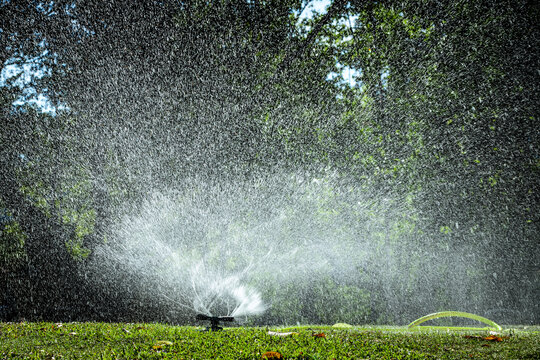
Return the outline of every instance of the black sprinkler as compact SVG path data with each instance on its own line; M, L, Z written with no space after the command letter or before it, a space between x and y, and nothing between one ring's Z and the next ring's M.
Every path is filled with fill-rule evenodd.
M197 314L196 316L196 320L207 320L211 322L211 326L206 328L205 332L206 331L216 331L223 330L223 328L219 326L220 321L225 321L230 322L234 321L234 317L230 316L210 316L202 314Z

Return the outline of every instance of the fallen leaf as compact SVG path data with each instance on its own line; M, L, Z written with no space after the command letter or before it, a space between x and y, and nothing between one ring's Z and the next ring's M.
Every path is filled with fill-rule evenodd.
M262 354L261 359L272 360L281 360L285 358L278 352L273 351L269 351Z
M482 338L485 340L489 341L493 341L502 342L503 340L503 338L495 335L489 335L489 336Z
M464 338L480 340L493 341L499 342L503 341L504 338L508 338L506 337L502 337L495 335L490 335L486 337L482 336L474 335L465 335Z
M282 337L294 335L298 335L300 333L294 332L280 332L268 331L268 335L275 336L280 336Z
M153 345L153 349L158 350L166 348L168 346L174 345L173 344L173 343L169 341L161 340L163 341L158 341Z
M325 333L313 333L312 336L315 337L322 338L326 338L326 337Z
M157 341L156 344L165 345L173 345L173 342L169 341L161 340L162 341Z

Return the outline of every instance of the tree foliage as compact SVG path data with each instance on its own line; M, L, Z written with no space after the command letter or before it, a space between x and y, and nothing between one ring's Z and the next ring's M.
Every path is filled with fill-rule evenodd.
M538 171L539 35L535 25L539 15L538 4L526 1L465 2L409 1L332 1L326 12L301 19L304 1L142 1L138 7L122 1L78 1L2 1L0 56L3 66L33 64L44 73L25 83L21 75L7 80L1 90L2 127L0 131L1 206L10 217L2 236L11 249L23 239L28 285L51 311L57 298L46 300L53 288L69 288L74 280L58 280L58 273L84 273L84 265L92 259L94 248L108 240L109 230L146 200L148 194L163 188L185 190L193 179L202 179L215 185L223 181L235 182L285 170L306 172L316 178L333 171L374 195L374 212L386 214L372 223L365 241L381 251L369 258L369 278L353 281L338 289L331 276L319 284L321 290L343 295L345 305L356 294L364 300L353 316L373 322L414 318L420 304L412 304L393 320L380 303L394 310L405 297L420 293L435 294L437 307L456 306L466 297L466 306L485 310L495 282L507 288L496 308L529 306L538 280ZM340 222L355 205L337 189L319 198L329 225ZM27 86L46 93L56 107L56 114L44 114L31 105L12 106ZM329 314L310 313L304 303L307 318L330 322ZM344 69L352 69L356 86L339 76ZM435 266L453 286L441 283L432 271ZM368 211L348 220L363 223ZM65 296L76 303L76 289ZM349 230L351 239L359 235L356 228Z

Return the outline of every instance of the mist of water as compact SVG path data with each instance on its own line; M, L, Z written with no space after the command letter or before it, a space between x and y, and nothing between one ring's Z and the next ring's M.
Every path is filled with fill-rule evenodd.
M195 182L183 192L174 191L151 194L141 208L123 218L115 228L115 241L96 249L96 262L114 276L118 271L135 275L140 281L140 291L151 293L180 307L209 315L258 315L266 310L273 299L263 299L260 291L272 283L310 281L309 277L317 271L345 278L367 257L366 227L379 219L369 219L367 213L374 203L361 189L349 188L343 204L330 204L343 189L335 188L330 176L326 179L307 179L301 176L288 174L261 181L250 181L222 184L214 187ZM345 210L343 206L353 204Z
M423 265L417 259L407 264L407 257L422 250L406 246L421 236L412 232L393 229L406 213L406 204L390 193L376 197L363 185L335 172L323 170L316 175L286 173L234 181L214 181L213 185L200 179L187 182L185 189L151 193L140 208L134 209L118 222L112 235L115 240L98 248L94 259L99 271L112 278L132 278L122 285L129 284L129 291L166 304L182 312L216 315L249 316L266 314L286 323L296 320L318 318L322 321L346 320L353 318L356 322L369 321L381 299L374 297L375 290L382 293L387 306L393 306L397 312L429 302L431 294L415 294L414 299L405 299L413 284L404 284L412 269L420 267L429 273L419 276L421 282L429 288L428 282L445 281L437 272L437 267L451 262L458 272L460 255L454 253L455 259L435 259L427 254ZM457 289L465 279L459 279L459 285L448 282L446 286ZM293 305L298 302L309 303L299 310Z

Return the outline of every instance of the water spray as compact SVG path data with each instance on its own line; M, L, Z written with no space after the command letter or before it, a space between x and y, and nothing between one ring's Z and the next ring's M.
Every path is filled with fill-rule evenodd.
M230 316L210 316L203 314L197 314L196 316L196 320L201 320L210 321L211 325L210 327L206 327L205 331L216 331L223 330L223 328L219 326L221 320L222 321L230 322L234 321L234 317Z

